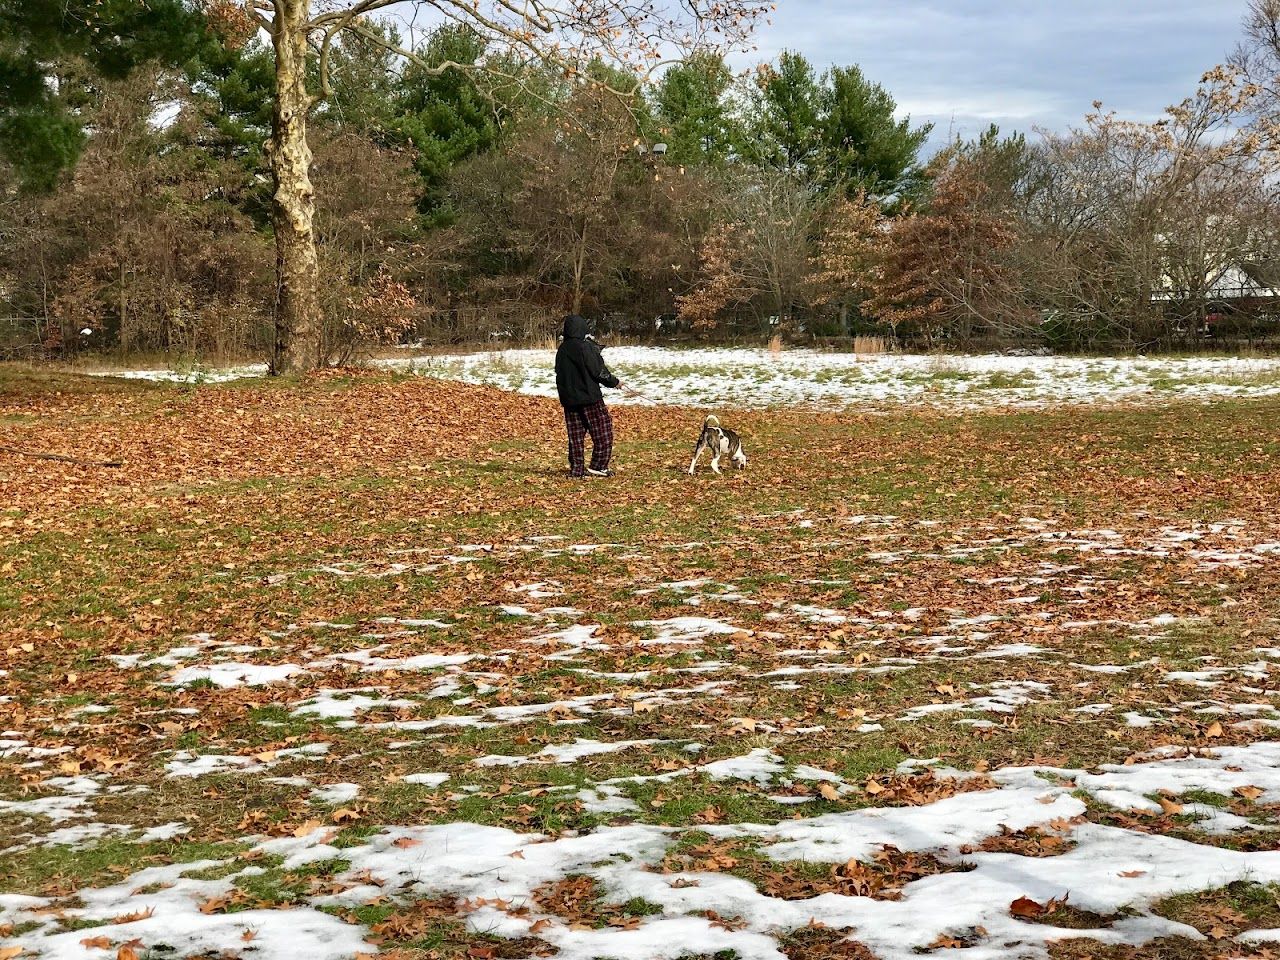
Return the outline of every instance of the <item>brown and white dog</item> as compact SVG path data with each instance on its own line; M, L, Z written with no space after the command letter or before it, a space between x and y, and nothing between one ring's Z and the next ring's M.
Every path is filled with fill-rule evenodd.
M736 432L722 427L718 418L712 414L705 419L688 472L693 476L698 460L705 449L711 451L711 467L716 474L721 474L719 463L722 456L728 455L737 469L744 469L747 464L747 457L743 449L741 438Z

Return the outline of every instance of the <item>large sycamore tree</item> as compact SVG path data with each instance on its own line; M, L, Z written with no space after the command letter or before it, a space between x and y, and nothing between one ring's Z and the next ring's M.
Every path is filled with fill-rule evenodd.
M278 280L273 373L306 372L321 363L320 278L314 231L314 192L310 174L312 158L307 135L308 114L330 94L330 57L344 35L357 35L432 74L453 70L491 74L504 83L521 84L524 77L551 68L571 83L593 83L623 98L635 95L646 80L667 65L697 51L730 48L742 44L770 6L769 0L344 0L247 0L243 10L269 36L275 60L274 128L266 150L274 185L273 208ZM427 62L370 20L381 13L408 19L419 16L432 21L467 25L483 39L489 54L477 63ZM590 65L602 61L620 69L628 82L604 81Z

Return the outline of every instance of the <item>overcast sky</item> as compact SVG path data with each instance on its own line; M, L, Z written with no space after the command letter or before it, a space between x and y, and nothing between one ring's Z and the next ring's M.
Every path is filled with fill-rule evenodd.
M1003 128L1029 131L1034 127L1062 129L1079 122L1095 99L1133 119L1150 118L1191 92L1204 71L1223 60L1239 40L1246 0L779 0L772 27L762 25L755 39L761 49L753 56L735 58L741 66L791 48L806 54L820 70L833 64L859 63L870 78L885 85L914 120L935 122L942 140L953 123L960 134L973 135L994 121Z

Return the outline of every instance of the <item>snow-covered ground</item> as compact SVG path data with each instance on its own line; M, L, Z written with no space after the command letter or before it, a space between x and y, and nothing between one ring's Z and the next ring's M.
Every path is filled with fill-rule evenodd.
M261 363L223 368L213 368L198 366L183 368L164 368L129 370L100 370L86 371L90 376L112 376L135 380L195 384L214 384L261 377L265 377L269 371L266 363Z
M987 355L864 355L795 350L774 354L764 349L672 349L648 347L617 347L604 350L606 360L623 383L644 396L610 395L610 401L621 403L666 403L712 407L753 407L813 403L833 409L859 405L918 403L968 407L1147 401L1170 397L1203 398L1280 394L1280 359L1207 358L1089 358ZM553 352L546 350L513 350L454 357L420 358L412 363L421 373L492 385L530 395L554 396Z
M1065 403L1151 402L1169 398L1213 399L1223 397L1262 396L1280 393L1280 358L1173 357L1100 358L984 355L862 355L794 349L775 354L765 349L735 348L678 349L631 346L606 348L605 358L625 384L643 396L612 395L614 402L638 404L666 403L710 407L752 407L812 403L831 408L919 403L955 407L1034 406ZM440 356L395 357L374 361L380 367L493 386L535 396L554 396L553 351L532 349ZM123 371L116 374L127 378L209 384L265 375L264 364L221 369Z
M364 905L453 896L469 930L514 939L536 933L566 960L606 957L661 960L731 951L742 960L786 960L777 938L814 925L849 931L881 960L908 960L942 946L963 947L970 960L1046 957L1049 942L1080 935L1104 943L1144 944L1164 936L1201 937L1195 929L1159 915L1149 908L1164 897L1245 881L1280 882L1280 853L1245 852L1086 821L1084 796L1111 805L1163 791L1239 784L1271 801L1280 789L1280 743L1263 742L1191 757L1169 748L1134 763L1105 765L1098 772L1031 766L997 769L971 789L921 806L860 809L768 824L740 823L701 827L718 842L753 841L777 865L873 863L881 851L926 852L950 869L906 883L897 899L827 893L795 900L771 896L747 879L713 869L663 870L663 857L692 831L635 823L553 836L470 823L377 827L355 845L333 846L336 831L316 824L289 837L245 837L248 855L145 868L110 886L81 889L71 905L42 896L0 895L0 949L4 955L73 960L111 957L118 942L160 946L178 956L227 952L270 960L298 957L339 960L370 955L377 949L362 926L335 917ZM537 891L576 875L590 877L612 903L641 898L654 908L642 922L596 929L541 910ZM346 868L293 909L256 909L236 884L266 872L258 862L278 857L285 871L341 860ZM843 786L841 776L815 768L792 768L765 748L699 768L711 779L769 784L810 777ZM1057 900L1111 919L1100 929L1072 929L1021 920L1013 909L1026 897L1038 905ZM1036 857L983 849L984 840L1030 830L1054 839L1060 855ZM354 798L353 783L313 792L321 803ZM1245 942L1276 941L1280 930L1255 930L1240 936ZM1239 818L1208 807L1229 831ZM938 767L938 776L965 779L967 774ZM100 940L86 935L86 926L110 934ZM926 767L908 762L899 772L910 774Z
M514 940L536 936L563 960L669 960L731 951L742 960L788 960L780 940L818 926L860 942L879 960L903 960L960 947L968 960L1047 959L1049 943L1074 935L1105 944L1148 944L1161 937L1202 935L1154 909L1167 896L1211 890L1233 882L1280 883L1280 851L1236 849L1233 839L1273 836L1280 793L1280 742L1226 743L1244 730L1267 736L1280 724L1271 678L1280 679L1280 653L1268 628L1230 663L1209 656L1176 670L1152 644L1192 618L1167 612L1128 621L1118 617L1119 567L1148 560L1172 564L1190 582L1280 563L1275 533L1233 519L1179 526L1071 529L1032 515L957 522L943 547L914 543L931 520L797 511L767 517L815 539L812 545L892 569L913 560L961 561L979 551L1008 558L997 578L963 575L969 606L820 606L836 579L799 580L790 594L730 578L643 578L628 583L634 597L666 597L661 616L607 623L554 562L568 556L628 557L650 570L656 549L701 555L708 544L576 543L555 534L474 544L447 543L278 572L267 579L322 576L350 580L421 576L480 556L535 579L510 581L505 647L458 653L454 639L469 629L463 619L420 616L295 623L246 644L208 631L174 638L168 650L104 655L102 667L119 672L105 689L203 688L169 717L194 717L255 687L260 702L316 727L278 747L234 754L203 745L160 753L164 777L216 797L220 775L292 787L313 817L267 837L247 817L232 846L184 863L139 865L94 887L0 893L0 958L109 960L125 946L150 956L346 960L376 953L378 930L348 919L365 907L409 908L426 897L450 903L457 929ZM943 664L951 682L920 681L918 703L860 710L859 736L895 723L948 722L973 732L1018 720L1056 702L1073 725L1181 729L1213 723L1217 746L1163 746L1084 769L1035 760L983 770L953 769L926 755L899 763L894 778L924 777L936 792L900 805L863 803L884 788L864 776L795 757L824 726L708 714L695 728L711 745L672 735L622 738L623 724L692 703L762 705L765 692L811 689L820 698L831 676L924 673ZM133 783L127 766L56 776L72 746L46 747L48 718L30 713L29 729L0 731L0 757L20 764L34 786L18 800L0 800L0 821L11 825L9 853L200 835L191 823L124 823L103 806L121 794L143 804L156 787ZM504 784L499 794L559 797L609 821L587 830L518 831L480 822L362 822L359 836L339 837L338 825L365 813L330 809L363 802L385 775L427 791L423 809L444 810L481 790L485 771L576 769L575 778ZM934 857L941 868L905 879L893 897L842 890L774 892L731 870L741 846L758 849L765 870L869 870L889 853ZM661 786L666 798L714 782L777 804L777 815L668 824L640 822L645 786ZM608 904L644 903L647 912L619 925L593 926L547 906L538 893L575 878L588 878ZM1100 916L1096 930L1029 922L1015 907L1030 900L1034 911L1056 901ZM1081 658L1106 652L1073 640L1104 624L1136 654L1121 664ZM589 681L583 693L532 686L512 671L532 663ZM347 780L393 730L396 764L361 785ZM505 740L444 741L459 729L528 730L540 722L553 732ZM310 884L284 906L252 892L271 875ZM1280 929L1242 931L1235 943L1280 942ZM642 652L642 673L601 669ZM75 723L122 708L78 704ZM1179 831L1134 818L1177 812ZM967 662L991 666L969 681L956 669ZM598 761L629 755L623 775ZM1052 843L1027 855L1019 841ZM729 744L746 733L770 743ZM820 797L843 805L817 813Z

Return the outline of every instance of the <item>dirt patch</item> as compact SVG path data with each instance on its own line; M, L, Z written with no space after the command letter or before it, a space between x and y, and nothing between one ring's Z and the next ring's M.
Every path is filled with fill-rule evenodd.
M780 943L781 950L789 960L876 960L875 955L863 944L851 938L854 934L853 928L835 929L819 926L811 926L791 934Z
M576 875L538 887L533 894L533 901L541 912L557 916L574 928L593 928L612 927L625 930L639 927L643 916L662 911L659 906L638 900L633 900L621 905L607 903L597 882L591 877Z
M988 777L981 775L960 779L938 777L930 770L918 774L882 776L868 779L862 789L873 798L877 805L894 806L917 806L929 804L963 793L996 789L997 784Z
M768 896L789 900L809 899L827 893L866 897L881 900L898 900L907 884L926 876L971 870L973 865L965 863L946 864L930 853L903 852L888 845L874 855L872 863L851 858L847 863L833 866L817 875L813 864L782 864L778 870L761 869L751 871L751 878Z
M1068 852L1076 846L1075 842L1050 832L1046 832L1036 827L1030 827L1025 830L1013 831L1002 825L1002 833L984 840L976 846L966 846L961 848L961 853L985 852L1006 853L1038 858L1058 856Z
M1049 944L1049 960L1243 960L1275 960L1280 954L1270 949L1192 940L1185 938L1163 938L1138 947L1124 945L1103 946L1089 939L1070 939Z
M1267 885L1238 881L1220 889L1176 896L1165 900L1156 906L1155 911L1163 916L1195 927L1213 942L1228 939L1247 931L1280 928L1280 885Z

